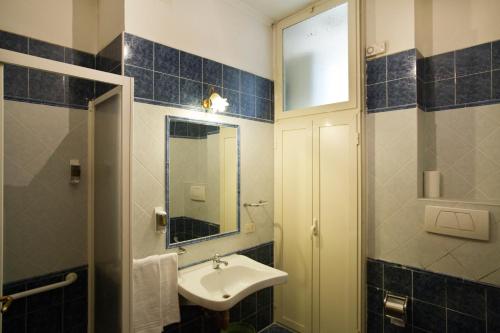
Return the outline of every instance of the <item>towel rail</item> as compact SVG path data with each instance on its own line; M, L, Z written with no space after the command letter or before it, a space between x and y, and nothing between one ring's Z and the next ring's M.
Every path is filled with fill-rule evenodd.
M268 202L263 200L260 200L256 203L244 203L243 206L246 207L259 207L264 206L268 204Z
M31 289L17 293L5 296L1 296L0 300L2 304L1 313L5 313L9 308L11 304L14 300L26 297L40 293L67 286L73 283L77 280L78 276L76 273L72 272L66 275L64 281L59 282L51 284L36 288Z

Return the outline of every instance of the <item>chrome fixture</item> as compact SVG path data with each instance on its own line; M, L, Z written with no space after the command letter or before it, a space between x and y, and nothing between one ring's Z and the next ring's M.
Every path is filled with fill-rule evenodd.
M246 207L259 207L264 206L268 204L268 202L263 200L260 200L256 203L244 203L243 206Z
M385 296L383 304L384 304L385 316L390 319L391 324L401 327L405 327L407 320L407 314L408 296L400 296L387 293Z
M225 264L223 265L228 266L228 262L220 259L220 255L216 253L212 259L212 265L213 269L218 269L220 268L220 264Z
M0 297L0 301L2 305L1 308L1 313L5 313L9 308L14 300L26 297L40 293L67 286L73 283L77 280L78 276L76 273L72 272L66 275L64 281L55 283L40 287L9 295Z
M188 251L186 249L182 247L178 247L178 249L177 254L180 255L184 254Z
M71 159L70 162L70 184L71 184L75 185L80 183L81 174L81 170L80 161L77 159Z
M165 234L167 230L167 214L163 209L162 207L155 207L154 210L155 216L155 220L156 232L159 233Z

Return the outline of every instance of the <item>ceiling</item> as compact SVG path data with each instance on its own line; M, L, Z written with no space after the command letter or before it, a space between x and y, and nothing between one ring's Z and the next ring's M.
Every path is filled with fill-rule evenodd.
M312 3L316 2L316 0L239 0L256 11L265 16L269 18L274 22L286 17L303 8Z

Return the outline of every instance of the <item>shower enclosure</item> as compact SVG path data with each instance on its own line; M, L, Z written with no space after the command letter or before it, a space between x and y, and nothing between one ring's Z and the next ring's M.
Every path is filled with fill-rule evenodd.
M0 293L2 304L0 332L25 332L32 331L55 332L63 331L80 332L128 332L130 327L130 178L131 109L133 94L133 80L113 74L0 49L0 232Z

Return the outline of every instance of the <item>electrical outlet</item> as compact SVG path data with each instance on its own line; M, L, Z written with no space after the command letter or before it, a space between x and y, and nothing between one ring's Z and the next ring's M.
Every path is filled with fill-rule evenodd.
M244 225L244 232L247 233L251 233L255 232L256 228L255 223L248 223Z

